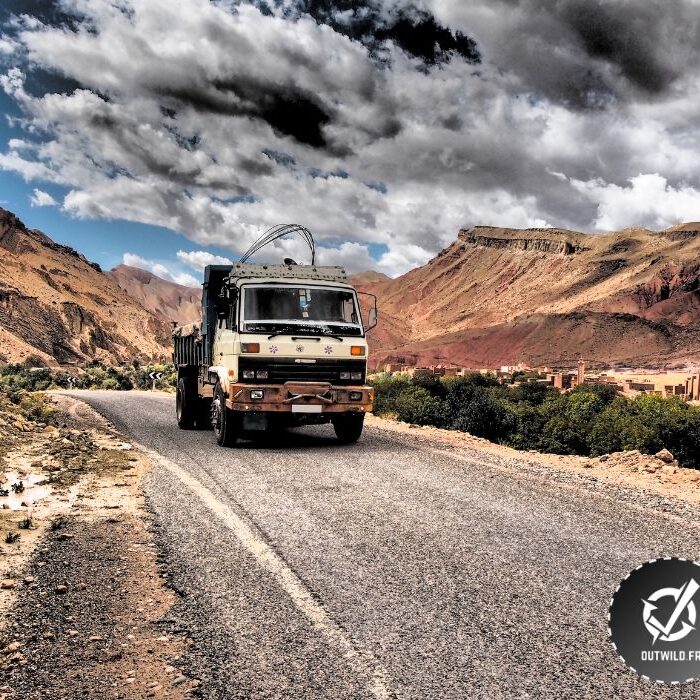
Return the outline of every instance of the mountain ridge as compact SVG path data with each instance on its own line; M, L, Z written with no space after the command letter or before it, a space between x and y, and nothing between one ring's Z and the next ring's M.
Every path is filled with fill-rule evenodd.
M359 289L376 294L380 300L380 323L374 336L372 357L375 364L402 357L421 364L436 364L440 359L473 368L490 367L522 361L547 365L573 362L581 354L594 363L665 365L700 361L700 224L689 222L658 232L636 227L603 234L590 234L560 229L514 229L480 226L461 230L454 242L421 267L392 280L370 281L356 277Z
M58 244L41 231L28 229L19 218L7 210L0 208L0 298L0 362L30 361L48 365L80 363L95 360L116 363L138 359L146 361L167 359L169 353L169 325L164 318L147 310L125 292L93 262L71 247Z
M162 278L149 271L144 269L122 264L105 273L110 277L128 294L145 308L155 314L164 317L170 321L180 324L187 324L199 320L201 316L201 290L176 283Z
M476 369L523 361L535 365L574 365L581 354L591 363L664 367L700 362L700 223L688 222L657 232L637 227L599 235L559 229L513 229L483 225L461 230L453 242L424 265L394 279L373 270L349 278L359 289L379 296L379 326L370 335L370 361L374 366L399 358L418 364L452 363ZM96 359L111 362L168 358L171 322L186 323L199 318L200 291L163 279L143 269L122 265L106 272L75 249L53 242L44 232L28 229L13 213L0 209L0 343L0 361L34 360L48 364L84 362Z

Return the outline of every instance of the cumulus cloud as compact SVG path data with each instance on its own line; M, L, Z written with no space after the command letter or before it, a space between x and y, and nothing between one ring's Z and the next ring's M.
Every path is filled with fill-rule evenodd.
M122 263L128 266L135 267L145 269L149 269L151 262L141 256L128 252L123 253L123 258Z
M632 2L516 0L422 1L276 0L272 1L144 0L65 0L58 16L16 17L6 35L17 65L6 65L0 84L22 110L23 137L14 139L0 155L0 168L15 171L28 181L58 183L69 190L61 206L75 217L134 220L178 230L203 247L218 246L240 255L267 227L284 222L303 223L315 233L323 261L356 270L371 267L395 275L424 262L453 240L459 227L485 223L519 227L553 225L584 229L631 223L614 208L624 194L639 192L638 173L657 173L668 212L638 206L633 212L641 224L671 223L692 213L692 192L700 187L700 133L695 96L700 88L699 7L695 0ZM269 255L304 256L297 241L280 241ZM40 91L32 81L37 72L54 76L55 89ZM206 258L189 254L179 261L198 271Z
M53 206L57 206L58 204L54 198L48 193L44 191L35 188L33 191L33 194L30 198L30 202L31 206L36 207Z
M207 265L229 265L233 263L230 259L222 256L215 255L207 251L194 251L186 252L181 250L176 253L178 259L193 269L201 272Z
M672 3L661 0L611 2L607 0L568 0L554 3L549 0L496 0L456 3L449 0L431 0L430 4L438 17L456 28L467 26L478 41L484 55L511 75L525 91L537 93L574 108L599 108L616 101L668 92L690 69L697 69L700 56L696 39L700 26L700 13L696 0L682 0Z
M585 182L573 181L574 188L598 204L598 215L594 224L599 230L610 231L633 226L649 226L659 229L667 228L681 221L693 221L700 218L700 189L687 186L671 187L665 177L658 174L643 174L629 179L628 186L620 186L599 180L593 180Z
M0 35L0 54L12 54L19 49L19 44L10 38Z
M123 255L123 264L134 267L146 270L161 278L184 286L197 287L201 284L199 280L189 273L175 272L171 271L166 265L126 251Z

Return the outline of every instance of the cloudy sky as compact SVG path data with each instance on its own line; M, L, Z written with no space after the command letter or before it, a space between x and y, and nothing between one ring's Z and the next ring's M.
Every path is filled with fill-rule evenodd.
M656 230L700 215L700 0L368 0L177 0L4 0L0 8L0 81L4 119L0 127L0 202L28 221L107 266L123 261L193 284L205 262L237 257L266 227L285 222L303 223L315 233L322 261L397 275L424 262L454 239L459 228L479 224L521 227L558 226L596 232L640 225ZM303 247L289 240L283 250L304 260Z

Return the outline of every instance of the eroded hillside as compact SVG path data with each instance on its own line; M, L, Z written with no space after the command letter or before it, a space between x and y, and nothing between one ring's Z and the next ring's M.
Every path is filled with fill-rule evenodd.
M165 280L146 270L126 265L120 265L107 273L129 296L138 301L142 306L155 314L166 318L179 324L185 324L197 321L201 318L201 289L189 287Z
M446 360L473 367L493 366L523 360L536 364L569 363L582 354L594 362L664 365L700 359L700 224L687 224L657 233L643 229L630 229L602 236L555 229L516 230L480 226L460 232L455 242L424 266L393 280L366 278L357 280L361 288L379 295L382 320L374 338L376 362L400 356L423 364Z
M57 244L40 231L27 229L17 217L0 208L0 352L0 362L18 362L34 357L49 365L84 361L97 358L110 362L161 359L168 355L169 325L165 319L146 310L96 265L69 247Z

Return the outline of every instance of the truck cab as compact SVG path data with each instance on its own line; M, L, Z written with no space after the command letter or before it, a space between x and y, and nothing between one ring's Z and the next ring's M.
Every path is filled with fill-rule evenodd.
M366 384L368 349L366 334L376 321L376 302L364 324L357 291L349 284L343 268L296 264L288 261L283 265L240 264L206 267L203 289L202 323L174 329L174 360L178 371L177 418L180 428L212 427L219 445L234 445L244 432L277 430L286 426L331 423L339 440L347 444L360 439L365 415L373 409L373 389Z

